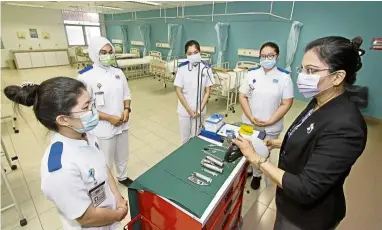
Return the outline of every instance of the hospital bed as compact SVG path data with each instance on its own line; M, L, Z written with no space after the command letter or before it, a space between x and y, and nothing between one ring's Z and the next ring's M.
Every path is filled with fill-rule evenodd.
M164 60L160 59L152 60L151 65L151 69L154 76L159 78L159 81L163 80L163 84L165 88L167 87L167 83L169 82L173 82L174 81L177 70L180 63L187 61L187 57L177 57L171 56ZM201 53L202 60L211 63L211 55L207 53Z
M77 46L78 47L74 47L75 55L75 59L77 67L78 70L81 66L84 67L92 64L92 62L89 56L88 51L86 48L84 48Z
M117 52L117 47L116 49L116 60L123 59L127 59L138 58L140 57L139 53L139 49L135 48L131 48L130 51L130 53Z
M138 78L149 76L152 72L151 67L151 61L154 60L161 60L162 56L160 52L156 51L150 51L148 56L142 57L144 58L126 59L122 59L116 60L117 64L117 66L121 68L129 79L133 79Z
M211 95L216 97L215 102L220 98L226 99L227 100L225 116L228 116L228 112L236 113L234 107L237 102L238 95L240 86L244 79L247 75L248 69L253 68L259 65L258 63L254 62L243 61L239 61L234 69L229 69L229 63L227 62L217 65L212 65L215 84L212 86Z

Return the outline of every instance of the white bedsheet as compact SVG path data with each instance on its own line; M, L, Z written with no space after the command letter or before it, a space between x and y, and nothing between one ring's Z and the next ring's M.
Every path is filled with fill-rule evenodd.
M221 90L223 96L227 96L229 91L238 88L243 79L246 75L248 71L243 71L240 69L236 69L232 72L225 72L217 71L214 75L215 84L217 85L221 85L220 91Z
M122 68L132 66L146 64L150 64L150 61L155 57L148 56L146 56L142 58L130 59L125 59L117 60L117 62L118 66Z

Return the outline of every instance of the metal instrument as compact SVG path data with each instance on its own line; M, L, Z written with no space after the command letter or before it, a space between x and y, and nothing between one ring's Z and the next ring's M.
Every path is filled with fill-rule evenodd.
M220 168L211 164L207 163L205 163L201 162L201 165L206 168L219 173L222 174L224 169L222 168Z
M210 151L214 153L219 152L225 152L226 150L226 148L222 149L224 148L207 147L206 147L202 150L209 151Z
M203 180L207 182L207 183L211 183L212 181L212 179L200 173L196 172L195 172L191 175L193 176Z
M202 168L203 171L213 176L218 176L218 174L208 169Z
M224 165L223 161L218 160L210 156L206 156L206 159L212 162L216 165L220 167L224 167Z
M224 160L223 159L219 157L214 155L215 154L212 154L206 150L204 149L201 151L206 154L206 155L211 157L222 162L224 162ZM225 153L226 151L227 150L223 151L221 151Z
M188 177L188 181L189 180L195 184L196 184L200 186L207 186L211 183L209 183L197 178L196 176L192 175Z

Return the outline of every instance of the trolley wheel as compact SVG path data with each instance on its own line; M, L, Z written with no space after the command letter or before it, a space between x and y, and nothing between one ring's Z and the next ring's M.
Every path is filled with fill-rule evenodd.
M218 101L218 99L215 99L215 101Z
M18 118L14 117L13 120L16 121L17 119Z
M11 168L12 170L16 170L17 169L17 165L12 165Z
M228 114L225 114L225 117L228 117Z
M24 226L27 225L27 221L24 217L24 219L21 219L20 222L20 226Z
M235 113L235 110L233 110L232 113Z
M18 134L16 133L19 133L19 130L15 129L14 132L14 133Z

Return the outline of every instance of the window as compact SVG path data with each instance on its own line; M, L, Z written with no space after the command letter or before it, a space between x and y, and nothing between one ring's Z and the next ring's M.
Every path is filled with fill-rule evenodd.
M91 13L72 11L63 11L63 18L69 46L87 46L91 38L92 37L101 35L99 19L99 13Z

